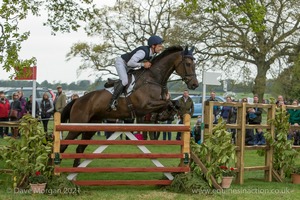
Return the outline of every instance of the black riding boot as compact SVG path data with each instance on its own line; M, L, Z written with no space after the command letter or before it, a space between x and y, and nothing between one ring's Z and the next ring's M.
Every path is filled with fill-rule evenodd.
M121 82L119 83L118 83L114 89L114 94L113 92L112 98L109 105L109 110L111 109L115 111L116 109L117 111L117 100L119 96L120 96L124 89L124 87Z

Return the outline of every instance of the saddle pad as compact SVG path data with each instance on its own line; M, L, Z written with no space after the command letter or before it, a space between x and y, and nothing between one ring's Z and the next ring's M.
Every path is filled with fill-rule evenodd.
M131 93L135 84L135 79L134 75L130 75L132 76L130 84L129 82L128 85L126 92L127 90L127 95L126 97L128 97ZM106 90L112 94L113 94L114 90L114 87L109 87L111 88L103 88ZM125 97L125 96L123 92L120 96L121 97Z

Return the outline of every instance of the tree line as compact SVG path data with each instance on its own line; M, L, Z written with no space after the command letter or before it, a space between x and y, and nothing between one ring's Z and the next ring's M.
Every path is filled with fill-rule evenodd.
M39 82L36 83L37 87L42 87L46 88L55 89L58 84L62 86L64 90L75 90L90 91L103 89L106 82L107 81L99 79L93 82L89 80L82 80L77 82L65 83L51 83L46 80L39 83ZM235 83L235 80L227 80L227 91L231 91L237 93L251 93L252 84L251 82ZM32 87L32 81L0 80L1 87L15 88L28 87ZM178 93L182 92L187 89L185 84L180 80L178 81L169 81L167 86L169 91ZM213 86L207 85L207 92L214 91L218 93L224 93L224 82L222 81L220 86ZM201 82L200 85L195 91L190 91L190 94L202 94L203 87ZM269 80L267 86L268 90L267 91L268 93L272 93L272 85L274 82L274 80Z

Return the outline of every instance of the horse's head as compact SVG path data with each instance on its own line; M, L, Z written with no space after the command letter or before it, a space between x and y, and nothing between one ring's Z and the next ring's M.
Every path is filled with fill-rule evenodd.
M193 47L189 50L187 46L183 52L181 57L178 61L178 64L176 64L175 69L176 72L182 79L186 84L188 88L193 90L197 88L199 85L198 81L196 76L194 59L193 54L194 47Z

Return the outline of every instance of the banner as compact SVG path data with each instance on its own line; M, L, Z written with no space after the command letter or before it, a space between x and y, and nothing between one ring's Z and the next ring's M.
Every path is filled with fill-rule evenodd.
M35 66L31 67L29 67L23 68L23 72L16 77L15 76L15 80L36 80L37 71L37 67Z

